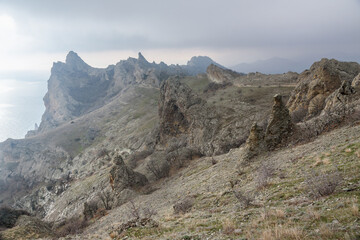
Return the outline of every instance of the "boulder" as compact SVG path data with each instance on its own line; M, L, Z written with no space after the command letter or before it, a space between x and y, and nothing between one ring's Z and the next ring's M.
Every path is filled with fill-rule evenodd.
M110 171L110 184L113 190L120 192L124 189L129 188L146 185L148 182L147 178L143 175L139 173L134 171L125 165L124 161L120 155L116 155L113 160L114 164L114 165Z

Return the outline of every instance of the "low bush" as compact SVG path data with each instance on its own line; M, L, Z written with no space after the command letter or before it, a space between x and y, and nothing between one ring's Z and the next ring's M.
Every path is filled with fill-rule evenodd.
M250 206L254 200L254 196L253 194L248 192L246 193L240 190L233 189L233 193L236 198L243 208L246 208Z
M322 172L317 172L313 171L307 176L305 180L306 188L310 193L311 196L315 198L323 197L324 196L331 195L341 183L342 182L342 178L340 173L339 174L338 170L328 173Z
M194 204L194 199L190 197L187 197L182 200L178 202L173 206L174 212L176 214L182 213L182 214L186 213L190 211Z
M89 220L93 218L98 210L99 209L98 205L96 201L92 201L88 202L85 202L84 204L84 208L83 213L85 220Z
M83 218L79 216L77 217L73 217L64 221L57 227L56 232L56 236L59 237L64 237L69 235L73 235L82 233L84 229L88 226L88 222Z
M256 178L256 180L255 178L257 188L261 189L262 188L266 187L269 183L269 181L274 174L275 170L272 163L270 162L265 162L261 164L257 171Z

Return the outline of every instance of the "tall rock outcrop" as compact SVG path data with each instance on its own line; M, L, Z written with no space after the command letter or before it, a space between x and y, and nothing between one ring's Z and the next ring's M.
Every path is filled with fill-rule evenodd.
M250 159L260 154L269 150L273 150L280 146L285 144L293 132L294 128L294 124L293 124L290 116L289 111L284 104L282 100L282 96L277 93L274 97L274 102L272 110L268 124L266 128L266 131L256 123L253 124L250 130L250 133L246 141L243 158L245 161Z
M181 134L188 134L190 130L196 122L198 122L199 111L207 111L204 100L196 96L188 86L180 83L179 78L175 77L170 79L163 84L160 89L159 113L160 121L160 139L162 142L166 141L167 137L175 137Z
M247 112L251 107L244 104L242 111L235 111L227 107L218 108L214 106L210 106L205 100L199 97L186 85L181 83L178 78L170 78L162 85L160 90L159 111L159 143L164 146L169 144L175 142L183 147L189 147L194 148L203 155L221 154L226 152L233 148L240 146L244 141L244 136L247 136L247 132L253 121L251 118L252 115Z
M265 143L265 139L264 129L256 123L254 123L251 128L249 136L246 141L245 150L245 156L244 156L246 160L250 159L259 154L267 150L267 148Z
M290 111L293 112L300 109L304 109L309 117L313 116L321 112L325 106L325 99L341 86L343 82L351 82L360 71L360 65L355 62L341 62L334 59L329 60L324 58L320 61L313 64L310 69L305 71L298 76L298 84L291 95L287 105Z
M279 145L285 142L289 135L291 134L293 126L289 112L289 111L284 104L282 100L282 96L278 94L274 96L274 102L269 122L266 130L265 137L266 145L269 150L273 150Z

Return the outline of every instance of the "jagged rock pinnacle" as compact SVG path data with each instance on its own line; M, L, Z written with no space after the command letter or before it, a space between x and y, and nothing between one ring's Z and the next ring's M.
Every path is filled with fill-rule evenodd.
M90 66L83 61L78 55L78 54L73 51L71 51L67 54L65 63L68 65L73 67L77 69L89 68Z

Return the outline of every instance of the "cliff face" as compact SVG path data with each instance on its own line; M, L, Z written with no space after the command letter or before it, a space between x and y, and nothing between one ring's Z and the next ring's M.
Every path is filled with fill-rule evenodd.
M298 76L298 83L287 104L288 107L291 113L303 108L309 117L313 116L321 112L324 108L326 104L326 99L336 90L341 86L344 81L351 83L354 78L360 71L360 64L353 62L341 62L334 59L322 59L322 60L313 64L310 69L305 71Z
M139 53L138 59L132 58L120 62L115 65L111 65L105 69L101 69L93 68L88 65L74 52L69 52L64 63L60 62L54 63L48 83L48 91L44 98L46 110L42 117L42 121L38 130L40 132L53 128L96 109L109 102L123 90L130 86L146 86L159 87L159 84L170 75L185 75L187 72L178 66L169 66L163 63L158 64L150 63Z
M216 107L204 100L191 90L187 85L180 83L179 79L173 78L169 78L162 86L160 90L159 111L159 129L160 143L164 144L175 138L179 142L185 139L185 145L189 147L194 148L202 155L210 156L214 154L216 155L224 153L228 151L232 148L240 146L243 142L248 130L252 123L252 119L258 117L257 113L251 112L251 107L246 104L242 104L240 110L231 105L227 107ZM247 116L244 116L246 112Z

